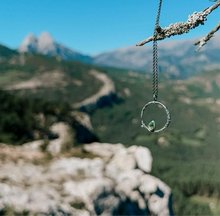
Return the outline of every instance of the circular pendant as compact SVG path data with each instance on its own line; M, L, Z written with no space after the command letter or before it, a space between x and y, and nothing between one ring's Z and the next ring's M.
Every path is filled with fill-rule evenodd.
M142 127L146 129L150 132L152 132L156 133L161 132L166 129L169 125L171 121L171 116L169 111L166 106L162 103L157 101L152 101L148 102L142 109L141 114L141 127ZM167 121L163 128L156 130L155 131L156 127L156 123L153 119L147 126L145 123L143 119L143 118L145 111L146 108L152 104L156 104L161 106L165 109L167 117Z

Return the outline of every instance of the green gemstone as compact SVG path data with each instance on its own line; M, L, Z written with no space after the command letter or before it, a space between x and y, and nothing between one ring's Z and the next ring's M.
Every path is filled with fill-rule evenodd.
M156 126L156 124L154 120L153 120L148 124L148 128L150 132L153 132L155 130Z

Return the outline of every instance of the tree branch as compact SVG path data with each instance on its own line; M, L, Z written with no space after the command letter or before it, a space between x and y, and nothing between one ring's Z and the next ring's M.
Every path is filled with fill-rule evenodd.
M220 0L219 0L212 6L207 8L203 11L199 12L195 12L192 14L188 16L188 20L184 23L185 22L174 23L176 24L170 24L169 27L161 28L160 27L160 32L158 32L157 36L157 40L162 40L166 38L168 38L175 35L180 35L186 33L187 33L192 29L196 28L197 27L201 24L202 25L204 25L204 23L207 19L207 17L209 14L220 6ZM154 39L153 35L145 40L138 43L136 46L142 46L149 42L154 40Z
M195 50L198 51L203 47L201 46L204 46L205 45L207 41L209 41L220 28L220 20L216 27L207 34L207 35L196 42L195 41L195 45L198 45L199 43L199 47Z

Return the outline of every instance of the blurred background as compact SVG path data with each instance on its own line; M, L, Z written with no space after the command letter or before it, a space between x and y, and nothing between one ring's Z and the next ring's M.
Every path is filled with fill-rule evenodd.
M220 136L220 33L216 34L198 53L194 43L215 27L219 21L219 8L208 16L207 22L187 34L170 38L159 43L159 100L168 107L172 116L172 121L168 129L158 134L149 133L140 127L140 113L143 106L152 99L151 69L152 65L152 44L137 48L135 44L153 34L158 5L158 1L134 0L119 1L63 0L30 1L22 0L3 0L0 4L0 215L110 215L220 215L220 150L219 146ZM165 0L163 4L160 25L165 27L172 23L184 21L195 11L201 11L215 3L207 0L179 1ZM166 115L162 109L151 106L145 120L149 122L154 119L158 129L166 123Z

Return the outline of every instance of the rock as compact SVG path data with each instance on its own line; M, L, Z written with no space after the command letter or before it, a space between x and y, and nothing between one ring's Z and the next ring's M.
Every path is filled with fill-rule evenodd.
M130 193L138 188L140 184L140 180L139 180L144 173L140 170L137 169L125 172L124 172L120 174L119 175L116 180L117 181L117 185L115 190L116 190L120 197L124 200L125 200L127 196L128 198Z
M150 195L148 194L156 193L157 191L161 191L162 193L168 195L168 197L171 193L171 189L159 179L155 177L148 174L144 174L140 179L140 186L139 188L142 193L146 196Z
M127 149L128 153L130 153L134 154L136 151L138 147L134 145L128 148Z
M105 193L102 194L100 194L100 196L93 202L94 206L95 212L97 215L108 216L116 215L115 214L115 212L119 211L120 206L121 204L121 200L119 198L112 194L109 194L107 197Z
M92 160L90 159L84 158L86 159L74 158L63 158L61 159L60 159L51 164L50 169L51 171L55 173L59 173L61 175L80 176L80 175L84 177L99 177L103 176L104 164L103 160L99 159L101 158L96 158Z
M107 196L113 196L114 183L110 179L104 178L97 178L95 179L88 179L81 181L75 182L71 181L64 183L64 189L66 193L71 195L71 199L74 201L81 200L86 204L86 208L92 213L95 214L96 211L97 213L97 209L95 210L94 202L97 205L101 204L96 200L98 200L102 199L103 195L106 199L110 197ZM115 198L114 200L114 204L111 208L116 204L117 206L118 205L119 199ZM111 202L107 204L112 206L113 202L112 202ZM107 208L105 208L101 211L106 211ZM98 211L100 212L100 208ZM111 200L113 201L112 197Z
M33 216L35 214L50 215L71 215L79 213L79 211L71 207L70 205L64 204L57 202L59 196L56 191L55 191L51 188L46 187L42 187L29 189L22 189L18 187L13 186L9 186L6 184L0 184L0 195L4 197L3 199L0 199L0 206L4 206L3 209L9 207L10 207L13 212L15 213L22 214L26 211L27 212L31 212Z
M127 181L131 184L132 184L134 188L139 186L139 181L142 175L143 177L144 173L140 170L138 169L134 169L132 170L120 173L116 180L117 180L118 183Z
M111 177L116 179L118 177L119 173L135 169L136 165L136 160L135 162L134 154L128 152L127 149L123 148L122 148L115 153L113 157L110 161L106 166L106 172L107 176Z
M171 191L167 185L157 178L149 174L146 174L146 169L150 171L152 159L148 149L143 147L133 146L126 148L121 144L115 145L107 144L93 143L90 145L84 145L84 149L89 152L102 156L94 159L59 156L57 156L47 162L42 159L36 163L34 158L21 157L22 148L0 144L0 151L1 155L0 162L0 212L10 209L13 213L22 215L26 211L31 215L58 215L67 216L71 215L75 216L91 216L133 215L151 215L166 216L171 215L170 203ZM34 148L38 152L37 147L41 144L36 142L32 144L27 144L23 146L25 154L29 154ZM4 154L10 155L11 159L5 160ZM145 159L148 164L143 164Z
M139 188L142 193L146 196L150 195L152 193L156 192L158 186L157 183L156 178L150 175L143 175L140 179L140 186Z
M149 149L148 149L144 147L139 146L138 148L137 146L137 149L135 153L135 160L136 158L138 168L144 171L144 172L149 173L151 172L152 164L152 160L153 160L150 152Z
M168 147L170 144L171 143L167 140L168 139L164 137L160 137L157 142L158 142L159 145L162 146Z
M88 152L92 153L96 155L98 155L108 160L118 151L126 148L121 144L114 144L114 145L106 143L98 143L96 142L91 144L85 145L84 146L84 150Z
M145 199L144 199L138 191L132 191L130 195L130 200L133 202L138 204L138 206L141 210L145 210L147 206L146 203Z
M168 206L169 204L169 197L166 196L166 195L162 198L158 196L155 194L154 194L149 198L148 205L149 209L154 215L163 216L168 216L170 215L170 211Z
M58 154L62 151L63 145L67 145L70 144L72 148L73 144L73 136L71 135L71 131L69 126L66 124L62 122L57 123L53 124L51 128L50 129L53 133L58 135L60 137L54 140L50 141L47 147L47 151L53 155L57 155Z
M114 186L113 182L110 179L102 177L101 178L97 178L87 179L80 181L70 181L66 182L63 184L64 188L64 191L68 194L69 194L74 198L76 199L79 198L85 201L88 199L91 199L93 196L93 199L98 197L103 190L107 192L111 192L112 191Z
M41 151L40 147L41 147L42 144L43 146L44 140L38 140L36 141L35 141L23 144L24 145L17 147L23 150L24 151Z

